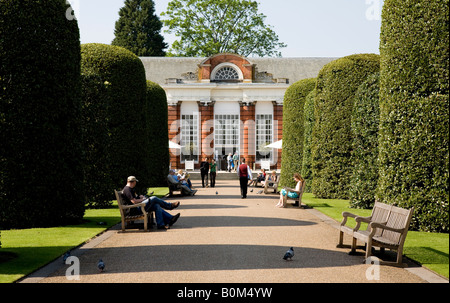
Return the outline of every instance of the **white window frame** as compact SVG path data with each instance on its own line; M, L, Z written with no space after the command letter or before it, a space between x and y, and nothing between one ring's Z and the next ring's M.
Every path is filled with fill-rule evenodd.
M226 62L225 62L216 66L211 73L211 77L210 78L211 81L223 81L221 80L216 80L217 73L223 68L228 67L234 69L237 73L239 77L240 78L236 81L242 81L244 80L244 76L243 73L239 67L232 63Z
M274 114L267 114L261 113L255 115L255 133L256 131L255 142L256 151L255 158L255 162L260 164L264 161L269 161L273 164L274 154L273 149L266 152L271 156L263 159L259 157L260 148L262 143L267 143L267 145L271 144L274 139ZM264 123L270 119L271 123ZM261 140L264 136L266 140ZM268 135L267 130L270 130ZM263 120L263 123L259 122ZM268 129L268 125L270 128Z
M181 142L180 141L182 147L181 151L180 158L181 163L185 163L187 161L193 161L185 158L184 150L186 146L192 142L195 146L194 155L193 153L195 163L199 163L200 149L201 148L200 143L200 112L194 112L192 113L185 113L181 115L181 130L180 134ZM186 119L187 116L191 117L192 115L192 119ZM188 130L186 126L190 126ZM191 132L193 132L193 136L191 136ZM191 138L193 139L191 142Z

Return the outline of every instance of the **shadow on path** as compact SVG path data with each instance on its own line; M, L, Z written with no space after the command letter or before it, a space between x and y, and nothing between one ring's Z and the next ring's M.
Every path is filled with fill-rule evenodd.
M100 257L105 263L107 268L106 273L129 273L175 271L203 271L226 270L275 269L315 268L347 266L359 264L359 258L349 258L348 253L306 247L294 248L295 255L292 261L283 261L283 257L288 248L279 246L255 245L158 245L152 246L101 248L93 250L88 254L83 255L80 260L82 270L81 275L99 274L96 265Z

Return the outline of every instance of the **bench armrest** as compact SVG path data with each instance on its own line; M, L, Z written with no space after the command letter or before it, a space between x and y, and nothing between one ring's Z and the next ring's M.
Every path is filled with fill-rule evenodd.
M140 204L129 205L125 205L121 207L124 209L129 209L136 208L140 207L144 209L146 205L146 203L138 203Z
M399 229L387 226L385 224L377 222L371 222L369 225L372 230L371 229L370 237L374 237L372 236L375 235L377 227L378 228L395 232L402 233L405 231L405 228L403 228Z
M345 226L347 222L348 218L348 217L355 218L357 217L357 215L347 212L342 212L343 219L341 223L341 226Z

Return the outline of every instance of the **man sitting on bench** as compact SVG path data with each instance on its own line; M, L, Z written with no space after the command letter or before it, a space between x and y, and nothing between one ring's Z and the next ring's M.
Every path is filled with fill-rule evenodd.
M187 186L183 184L174 177L175 173L175 170L170 170L169 173L168 177L167 177L170 184L176 185L180 185L184 192L189 195L194 196L197 191L198 190L192 190Z

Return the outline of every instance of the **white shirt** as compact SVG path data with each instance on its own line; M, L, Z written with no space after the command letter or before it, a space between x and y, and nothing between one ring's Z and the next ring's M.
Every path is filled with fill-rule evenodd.
M250 180L254 179L252 178L252 174L251 170L247 164L247 172ZM239 167L241 166L238 166L237 169L237 174L239 178Z

